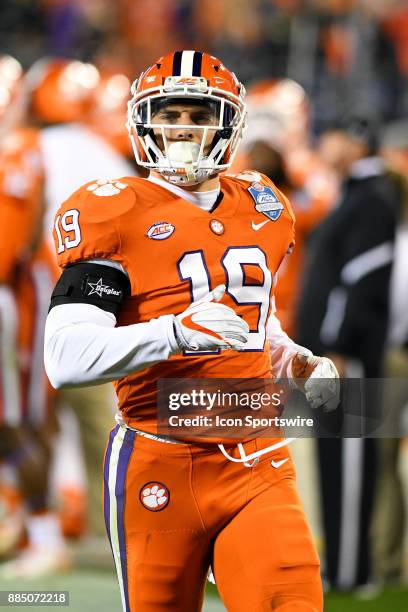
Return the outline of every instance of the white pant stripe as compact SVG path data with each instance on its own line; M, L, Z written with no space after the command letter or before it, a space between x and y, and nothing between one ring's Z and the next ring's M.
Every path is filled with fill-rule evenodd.
M119 427L118 431L113 441L109 467L109 482L110 532L111 544L119 583L123 612L127 611L124 591L125 587L123 579L120 553L120 549L117 519L117 503L115 491L117 476L117 471L120 451L122 447L126 430L124 427Z

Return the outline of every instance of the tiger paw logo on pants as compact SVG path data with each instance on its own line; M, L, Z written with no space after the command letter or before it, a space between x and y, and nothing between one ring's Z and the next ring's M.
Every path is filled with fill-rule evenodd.
M150 511L156 512L164 509L168 505L170 498L170 493L167 487L161 483L156 481L148 482L140 489L140 500L143 506Z

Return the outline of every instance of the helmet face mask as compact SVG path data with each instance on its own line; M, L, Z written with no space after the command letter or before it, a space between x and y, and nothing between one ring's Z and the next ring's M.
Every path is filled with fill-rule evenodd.
M216 58L196 52L185 51L175 53L160 59L156 65L146 71L132 86L133 97L128 104L128 129L135 155L138 164L158 172L171 183L185 185L197 184L229 168L241 137L245 121L244 88L237 80ZM200 56L207 67L207 76L167 74L174 68L173 56ZM157 82L155 86L149 87L150 82Z

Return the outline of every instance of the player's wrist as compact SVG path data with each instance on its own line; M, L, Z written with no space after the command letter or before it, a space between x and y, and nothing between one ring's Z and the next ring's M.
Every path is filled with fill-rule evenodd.
M329 358L312 355L308 355L300 351L292 360L292 381L297 389L301 390L312 408L321 408L327 412L336 409L340 400L340 394L339 375L334 364Z
M174 354L178 354L183 351L183 347L179 339L178 332L176 328L177 324L176 317L171 314L169 315L162 315L156 320L159 321L162 327L166 337L168 345L170 356Z
M174 351L180 352L189 348L188 343L183 334L181 328L181 326L176 316L172 315L172 338L174 338L174 346L178 347Z
M304 387L303 386L304 381L308 379L319 362L319 357L314 356L311 352L307 351L299 351L292 357L291 364L291 375L294 380L301 381L300 386ZM299 388L299 381L297 385Z

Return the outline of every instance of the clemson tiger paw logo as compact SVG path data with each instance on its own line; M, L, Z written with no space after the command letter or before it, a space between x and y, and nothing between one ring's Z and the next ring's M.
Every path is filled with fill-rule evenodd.
M164 509L168 505L170 498L170 493L166 486L159 482L154 481L145 484L140 491L140 501L145 508L151 511L156 512Z
M129 185L116 180L106 179L100 179L87 187L87 190L92 192L98 196L110 196L119 194L123 190Z

